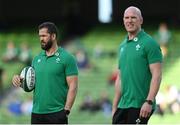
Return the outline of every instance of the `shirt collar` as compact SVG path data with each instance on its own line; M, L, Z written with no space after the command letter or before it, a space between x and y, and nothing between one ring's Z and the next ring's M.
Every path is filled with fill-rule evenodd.
M59 56L61 51L61 47L58 47L57 51L51 56L55 56L53 55L58 56ZM46 56L46 53L44 49L41 53L42 56Z
M126 35L126 40L125 38L126 42L138 42L140 37L144 34L144 30L142 28L137 35L131 40L128 39L128 35Z

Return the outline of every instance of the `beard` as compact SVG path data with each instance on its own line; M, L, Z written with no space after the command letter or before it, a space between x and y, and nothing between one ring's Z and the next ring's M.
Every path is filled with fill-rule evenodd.
M41 43L41 48L44 50L49 50L52 46L53 43L51 39L46 43L45 44L42 40Z

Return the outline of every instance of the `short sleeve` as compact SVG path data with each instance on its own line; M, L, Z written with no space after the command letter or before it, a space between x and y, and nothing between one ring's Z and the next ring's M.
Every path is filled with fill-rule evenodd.
M69 55L66 61L66 63L65 72L66 76L77 75L78 75L78 69L76 60L74 56L70 55L70 57Z
M146 47L146 49L148 61L149 64L160 62L162 62L162 53L160 47L158 43L154 41L152 41L148 43Z

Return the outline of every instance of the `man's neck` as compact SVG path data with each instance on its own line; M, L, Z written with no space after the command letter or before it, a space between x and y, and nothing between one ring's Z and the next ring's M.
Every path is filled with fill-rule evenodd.
M46 55L49 56L56 54L55 53L58 49L58 45L56 44L53 46L48 50L46 50Z
M134 39L141 30L142 29L140 29L136 31L131 33L129 31L128 36L129 41L130 40Z

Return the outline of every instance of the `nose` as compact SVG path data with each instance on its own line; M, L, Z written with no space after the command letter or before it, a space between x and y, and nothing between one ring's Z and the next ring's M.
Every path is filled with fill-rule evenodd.
M128 18L127 21L128 22L132 22L132 18Z
M43 37L40 37L40 41L43 41Z

